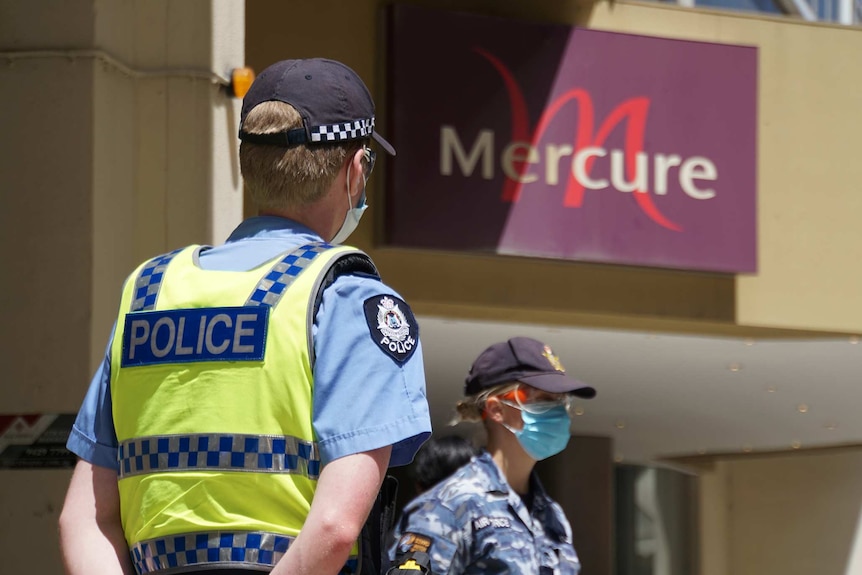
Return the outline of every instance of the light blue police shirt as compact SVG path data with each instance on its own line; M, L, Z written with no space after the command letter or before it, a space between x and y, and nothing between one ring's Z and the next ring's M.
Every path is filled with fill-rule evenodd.
M411 462L417 449L430 436L431 426L426 395L421 343L417 343L416 351L403 365L399 365L372 341L362 305L366 299L383 294L399 295L378 279L364 274L339 276L325 292L312 329L316 361L314 368L313 424L318 440L322 464L344 456L393 445L389 466L405 465ZM200 256L200 266L205 269L245 272L282 253L310 242L322 242L321 238L311 230L293 221L273 216L260 216L248 219L239 225L224 244L205 251ZM95 465L116 469L118 444L113 424L110 391L111 345L109 340L104 360L94 375L66 446L81 458Z

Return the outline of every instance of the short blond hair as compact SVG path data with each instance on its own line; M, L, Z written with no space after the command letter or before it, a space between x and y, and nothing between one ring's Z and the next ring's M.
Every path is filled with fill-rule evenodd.
M318 200L328 191L348 156L352 156L368 139L325 145L299 145L288 148L277 146L242 142L240 148L240 169L247 188L258 209L277 210L293 208L313 203ZM302 118L293 106L279 101L268 101L260 104L249 112L242 127L244 131L254 134L274 133L303 127Z

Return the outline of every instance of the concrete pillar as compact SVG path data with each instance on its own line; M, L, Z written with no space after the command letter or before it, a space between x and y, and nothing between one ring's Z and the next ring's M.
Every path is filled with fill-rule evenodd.
M3 143L0 165L3 208L0 212L0 263L4 272L0 298L4 303L4 321L0 323L5 384L0 387L0 414L76 412L95 368L103 356L123 280L140 260L189 243L218 243L241 218L242 194L236 156L236 130L240 101L227 98L217 79L244 63L244 3L227 0L67 0L0 1L0 121ZM6 572L55 573L61 572L56 525L68 478L67 470L0 470L0 548Z
M581 561L583 575L612 575L613 571L613 440L607 437L573 436L565 450L561 453L537 464L536 469L547 491L563 508L572 527L574 545Z

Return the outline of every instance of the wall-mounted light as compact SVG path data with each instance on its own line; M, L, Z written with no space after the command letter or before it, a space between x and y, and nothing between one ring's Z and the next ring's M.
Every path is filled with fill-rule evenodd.
M242 99L250 88L255 78L255 74L252 68L245 67L235 68L231 70L230 81L227 87L228 93L233 97Z

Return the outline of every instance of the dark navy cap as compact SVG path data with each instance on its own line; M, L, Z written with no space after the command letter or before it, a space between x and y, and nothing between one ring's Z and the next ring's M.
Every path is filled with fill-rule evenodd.
M514 337L505 342L495 343L480 354L473 364L465 382L465 395L473 395L487 388L511 382L522 382L533 387L552 393L569 393L585 399L593 398L596 394L595 388L567 375L564 368L549 346L537 340L526 337Z
M292 147L297 145L332 144L371 137L376 141L391 155L396 155L393 146L375 131L375 107L369 91L363 81L352 69L340 62L321 58L280 61L264 69L255 79L244 98L241 113L239 137L244 142ZM278 101L292 105L302 116L304 127L276 133L252 134L243 130L243 124L249 112L258 105L268 101Z

